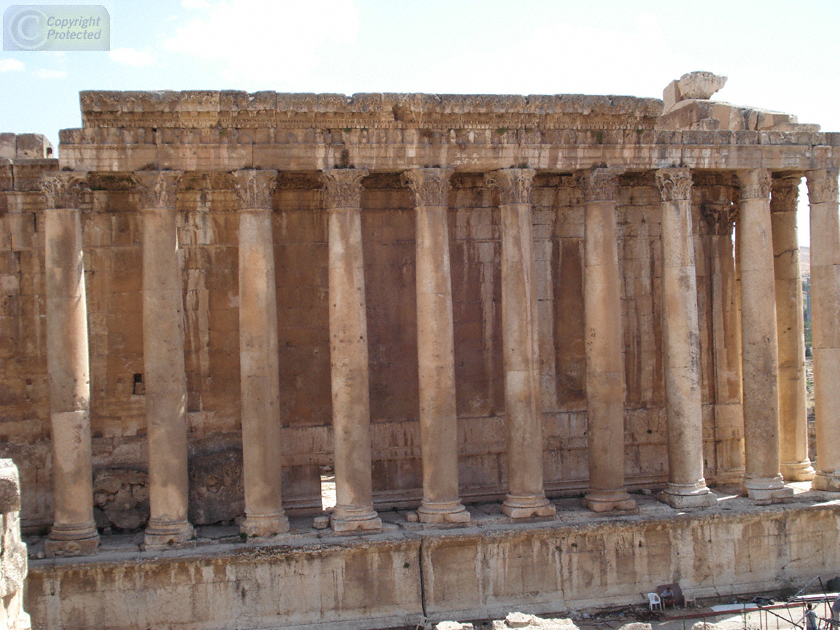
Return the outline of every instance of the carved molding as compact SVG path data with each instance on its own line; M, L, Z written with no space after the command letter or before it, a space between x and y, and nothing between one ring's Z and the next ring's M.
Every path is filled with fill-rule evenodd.
M737 170L737 175L741 191L741 200L750 200L755 199L768 200L770 196L772 182L770 172L764 169Z
M87 173L78 171L60 171L42 174L39 185L45 200L46 208L50 209L63 208L80 208L81 194L87 189L86 182Z
M234 188L241 210L260 209L272 209L273 193L277 186L277 170L270 170L245 169L233 172Z
M500 205L517 204L530 204L530 197L535 173L534 169L511 168L494 171L485 175L485 182L490 187L499 189L500 195Z
M795 212L798 206L799 188L799 178L778 178L772 180L770 208L772 212Z
M829 203L838 203L838 171L817 170L806 172L810 204Z
M584 202L609 201L614 201L617 199L619 187L618 178L624 170L611 168L599 168L588 171L580 171L575 174L575 180L578 187L584 192Z
M441 168L428 168L414 169L404 172L401 178L404 185L412 190L416 207L447 207L450 188L450 177L454 170L451 166Z
M361 180L368 175L368 169L329 169L323 171L323 177L326 209L361 208L360 198L362 189Z
M738 207L735 203L724 202L722 203L703 203L701 206L701 214L712 229L713 234L718 235L731 235L733 230L734 223L738 215Z
M666 169L661 169L656 171L656 182L660 192L661 200L665 202L690 201L692 185L692 175L690 169L684 168L670 168Z
M141 208L176 208L178 185L183 174L183 171L136 171L134 175L139 185Z

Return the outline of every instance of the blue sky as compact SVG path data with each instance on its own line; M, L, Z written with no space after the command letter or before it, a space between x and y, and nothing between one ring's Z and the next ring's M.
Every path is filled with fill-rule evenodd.
M272 90L283 92L398 92L539 94L578 93L661 97L663 87L687 71L708 70L730 77L716 99L796 114L801 122L820 124L825 131L840 131L840 3L836 0L676 0L525 0L506 2L490 0L181 0L109 0L102 2L111 15L111 52L0 52L0 131L45 133L56 145L59 128L80 127L79 90L219 89ZM0 1L0 11L6 8L17 2ZM40 4L67 4L42 0Z

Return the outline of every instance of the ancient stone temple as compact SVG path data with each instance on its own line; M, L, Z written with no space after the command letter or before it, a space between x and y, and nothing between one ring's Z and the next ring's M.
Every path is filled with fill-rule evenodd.
M840 320L839 137L788 115L710 100L725 79L695 72L667 86L664 100L608 96L486 96L403 94L280 94L272 92L82 92L82 128L62 130L57 160L39 135L0 135L1 453L20 467L22 528L48 531L43 559L31 560L25 607L41 628L385 627L456 614L476 618L515 606L533 613L632 601L656 584L678 581L698 595L764 590L838 566L840 472ZM809 200L817 462L808 457L802 296L796 214L803 177ZM243 540L210 540L201 529L236 522ZM324 513L321 496L323 471L334 470L336 506ZM790 482L811 480L812 489L797 500Z

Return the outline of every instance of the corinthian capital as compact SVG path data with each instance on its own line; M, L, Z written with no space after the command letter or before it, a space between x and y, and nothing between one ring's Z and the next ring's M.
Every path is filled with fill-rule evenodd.
M712 229L713 234L720 235L731 235L734 222L737 218L738 210L737 206L730 202L724 202L722 203L705 203L701 205L701 214Z
M245 169L233 172L234 188L241 210L258 209L271 209L273 196L277 183L277 170L267 170Z
M806 172L810 204L829 203L838 203L838 171L817 170Z
M415 207L447 207L450 188L449 179L454 169L450 167L443 168L422 168L409 170L403 173L401 179L404 185L411 189L414 194Z
M606 201L616 201L619 188L618 181L618 177L623 173L623 169L607 168L598 168L587 171L580 171L575 174L576 185L583 190L585 202Z
M46 208L52 209L57 208L79 208L81 194L85 189L84 184L87 172L60 171L42 174L39 185L46 202Z
M758 199L765 200L769 199L771 190L771 177L769 171L764 169L737 170L737 175L741 190L741 200L747 200Z
M511 168L498 170L485 175L485 180L488 186L498 188L500 192L500 205L515 204L529 204L535 169Z
M139 191L141 199L141 208L175 208L178 184L182 176L182 171L135 171L134 175L139 185Z
M771 212L795 212L798 204L799 186L799 177L795 178L776 178L772 180L771 193L771 201L770 206Z
M692 182L692 178L690 169L684 168L669 168L656 170L656 182L660 192L662 202L689 201L691 192Z
M361 203L360 199L362 188L361 180L368 175L368 169L331 169L323 171L323 175L326 209L361 208Z

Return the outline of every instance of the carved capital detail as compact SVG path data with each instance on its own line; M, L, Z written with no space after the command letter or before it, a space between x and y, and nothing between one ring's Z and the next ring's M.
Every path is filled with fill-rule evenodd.
M624 170L608 168L599 168L587 171L580 171L575 174L575 181L577 186L584 191L584 202L607 201L614 201L617 199L619 187L618 182L618 178Z
M799 188L799 178L776 178L772 180L770 208L772 212L795 212L798 206Z
M701 213L703 217L712 229L713 234L718 235L731 235L734 223L738 215L738 207L734 203L728 202L722 203L703 203L701 206Z
M175 209L178 185L183 174L182 171L136 171L134 175L139 185L139 190L142 209L165 208Z
M361 208L361 203L362 179L369 174L367 169L331 169L323 171L323 177L326 209Z
M500 189L500 205L516 204L529 204L535 170L533 169L512 168L494 171L485 175L485 181L488 186Z
M810 204L829 203L838 203L838 171L817 170L806 172Z
M769 171L764 169L737 170L737 175L741 191L740 200L751 200L755 199L768 200L770 196L772 180Z
M692 177L690 169L684 168L668 168L655 171L656 182L660 192L661 200L665 202L690 201L691 190L692 186Z
M42 173L39 185L48 209L63 208L79 208L81 194L86 190L85 181L87 172L69 171Z
M260 209L272 209L273 195L277 185L277 170L267 170L244 169L232 173L234 181L234 188L241 210Z
M450 177L454 169L450 167L442 168L426 168L414 169L404 172L401 177L402 183L413 191L416 207L447 207L450 188Z

